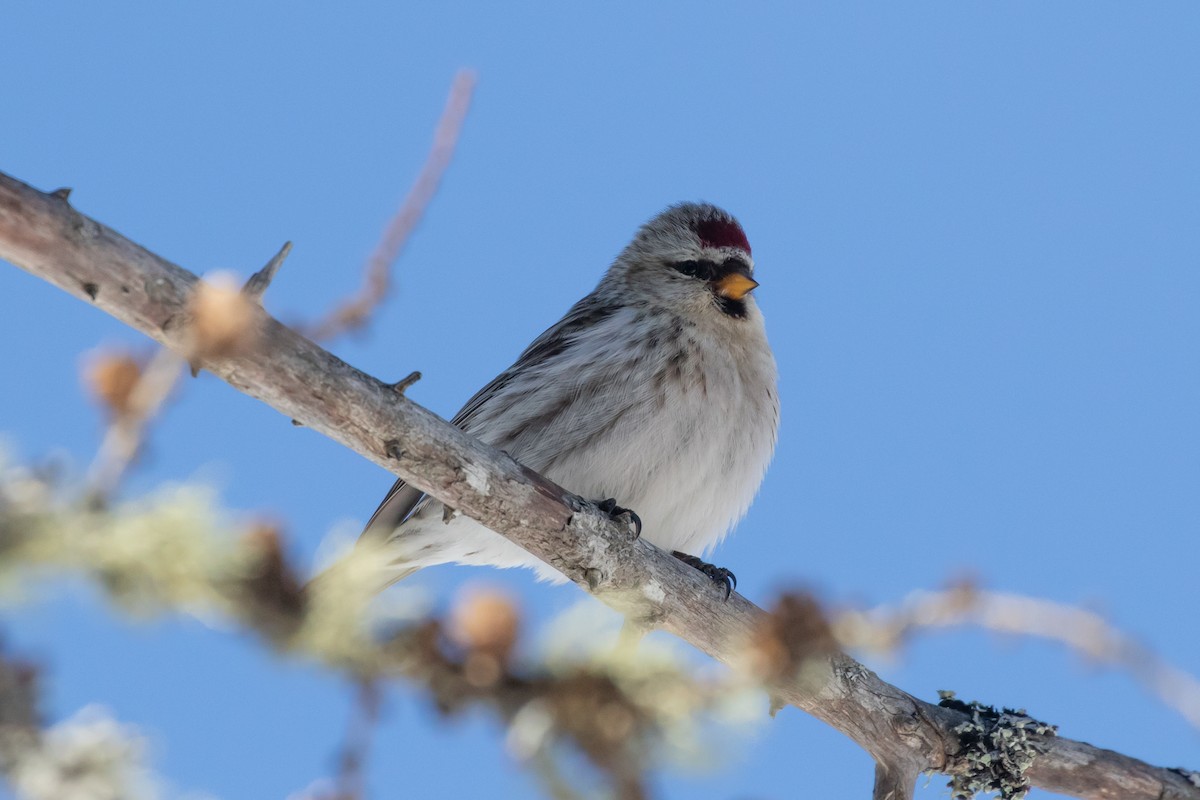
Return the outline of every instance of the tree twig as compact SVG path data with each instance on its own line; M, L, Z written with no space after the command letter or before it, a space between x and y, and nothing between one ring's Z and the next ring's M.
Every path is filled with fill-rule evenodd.
M352 715L339 758L336 800L360 800L364 795L365 780L364 775L366 762L381 710L382 701L381 688L373 679L362 679L356 686L356 698L351 711Z
M451 160L469 107L476 80L474 72L462 69L456 76L441 117L435 130L432 148L418 177L401 206L389 221L365 267L363 285L356 294L336 307L326 318L315 323L308 333L316 341L325 341L347 331L360 328L387 295L391 284L391 267L397 259L437 191L443 175Z
M168 348L158 348L156 353L145 366L129 394L126 404L113 416L88 473L88 492L93 501L101 502L115 491L126 471L141 450L147 427L166 401L179 379L185 361Z
M976 625L997 632L1048 639L1062 643L1089 660L1113 665L1128 671L1170 708L1178 712L1194 727L1200 728L1200 682L1158 656L1094 612L1038 598L981 590L971 586L961 586L935 592L915 592L897 607L884 606L865 612L849 612L841 615L835 624L839 638L848 648L893 649L915 630L963 625Z

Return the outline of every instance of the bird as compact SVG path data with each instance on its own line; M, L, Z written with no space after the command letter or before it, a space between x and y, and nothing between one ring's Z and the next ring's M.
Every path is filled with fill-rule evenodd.
M776 366L761 313L750 293L757 287L750 244L739 221L716 205L689 202L671 206L641 226L591 291L525 349L513 364L475 394L452 419L453 424L616 517L634 521L641 537L703 572L729 595L737 580L731 571L701 560L745 514L762 481L776 445L780 411ZM532 568L540 580L565 582L560 572L507 539L400 480L395 483L369 521L360 539L382 545L389 584L422 568L444 563Z

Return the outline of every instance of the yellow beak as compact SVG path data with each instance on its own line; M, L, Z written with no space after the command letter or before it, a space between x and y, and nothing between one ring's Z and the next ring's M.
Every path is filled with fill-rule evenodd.
M734 300L740 300L759 285L756 281L745 275L738 272L733 272L718 280L715 284L716 292L723 297Z

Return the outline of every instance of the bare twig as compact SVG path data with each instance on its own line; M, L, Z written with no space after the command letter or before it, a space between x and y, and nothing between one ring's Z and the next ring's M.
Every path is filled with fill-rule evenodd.
M364 271L364 283L357 294L337 307L324 319L312 326L309 334L314 340L323 341L362 326L388 293L391 282L390 270L428 207L452 158L470 103L476 80L474 72L462 69L455 77L445 108L436 128L432 148L418 177L404 201L387 225L380 240L369 258Z
M919 629L974 625L998 632L1049 639L1066 645L1088 659L1127 670L1169 707L1177 711L1195 727L1200 728L1200 681L1167 662L1094 612L1038 598L979 590L970 586L961 586L942 591L913 593L898 607L883 606L866 612L848 612L840 617L835 625L840 642L849 647L894 648Z
M738 664L749 638L763 625L764 612L736 593L726 601L702 575L610 520L605 514L353 368L256 308L261 345L248 351L206 361L205 367L237 388L352 449L528 550L620 613L653 622L722 662ZM0 176L0 256L106 311L169 346L182 349L187 339L177 327L163 324L184 311L197 277L154 255L61 202L5 176ZM961 746L956 729L971 718L963 712L926 703L889 684L842 652L822 657L821 681L814 687L810 674L780 679L770 692L844 732L883 764L919 763L931 770L958 773L969 767L954 757ZM1025 774L1033 785L1082 798L1122 797L1131 800L1198 800L1200 792L1183 774L1062 737L1033 736L1030 745L1039 753Z
M108 427L88 474L88 495L96 502L108 497L117 487L126 471L141 449L148 425L163 406L181 376L184 360L167 348L159 348L144 369L129 393L125 406L117 411Z
M364 796L364 769L378 721L382 701L380 686L373 680L364 678L357 685L353 714L339 759L339 770L336 796L337 800L358 800Z
M40 728L42 724L38 695L39 673L34 664L12 657L0 646L0 773L7 774L32 751L36 750L40 743Z

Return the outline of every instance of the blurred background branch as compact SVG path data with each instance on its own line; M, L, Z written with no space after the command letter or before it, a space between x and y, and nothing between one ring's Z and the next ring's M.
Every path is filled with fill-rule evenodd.
M315 340L326 341L343 333L361 329L386 298L391 286L391 268L423 216L439 187L442 177L452 158L469 108L477 77L473 71L464 69L456 75L440 119L435 130L432 147L418 176L403 203L390 220L365 266L363 284L355 295L339 304L325 317L309 327L306 332Z
M984 590L966 582L944 590L915 592L897 605L887 605L864 611L848 611L837 616L833 625L842 646L886 651L901 648L907 640L925 630L967 625L1016 636L1043 638L1062 643L1091 663L1113 666L1134 676L1165 705L1181 714L1192 726L1200 729L1200 681L1169 663L1094 611L1038 598Z
M369 554L351 554L310 589L304 589L297 569L287 560L280 530L260 522L234 524L206 491L181 486L103 509L73 502L45 476L18 464L0 464L0 589L12 604L52 577L86 577L122 612L138 619L167 614L188 614L211 625L241 627L282 656L320 662L358 688L356 711L337 762L336 798L362 797L362 770L381 702L379 680L400 677L418 687L442 714L452 715L473 707L488 709L510 728L517 752L537 766L562 757L562 747L582 756L611 783L616 797L644 798L643 771L672 739L721 707L741 686L734 677L724 683L693 679L683 664L670 661L579 652L576 659L554 666L518 657L521 612L505 594L465 594L444 617L425 614L416 598L377 606L364 575L375 567ZM0 661L0 765L19 789L32 760L50 758L38 710L38 669L8 657ZM57 796L26 791L33 798Z

